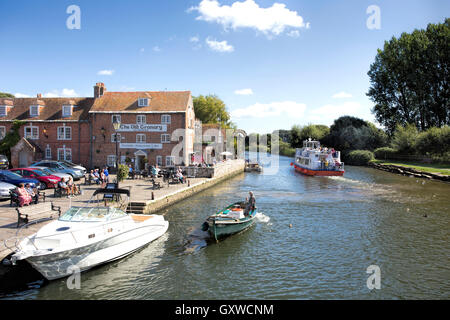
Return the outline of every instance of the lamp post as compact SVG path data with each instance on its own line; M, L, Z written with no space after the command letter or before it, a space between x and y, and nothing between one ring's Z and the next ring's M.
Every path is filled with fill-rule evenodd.
M116 166L117 184L117 188L119 185L118 174L119 170L118 151L118 139L117 132L120 127L121 124L119 119L117 118L119 117L115 117L113 124L113 126L115 130L115 134L116 150Z

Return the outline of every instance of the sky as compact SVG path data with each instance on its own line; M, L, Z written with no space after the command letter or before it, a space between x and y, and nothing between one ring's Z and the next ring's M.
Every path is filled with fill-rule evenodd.
M278 129L289 129L294 125L320 124L331 125L339 116L349 115L376 122L371 110L373 104L366 95L370 86L368 71L378 49L383 47L384 42L402 33L424 28L430 23L442 23L450 14L450 1L380 0L317 1L295 0L171 0L167 1L105 0L90 1L74 0L8 1L0 0L0 37L2 45L0 52L0 92L10 92L18 97L35 96L38 92L46 96L93 96L93 87L96 82L104 82L108 91L169 91L190 90L193 96L214 94L224 101L234 124L248 132L268 133Z

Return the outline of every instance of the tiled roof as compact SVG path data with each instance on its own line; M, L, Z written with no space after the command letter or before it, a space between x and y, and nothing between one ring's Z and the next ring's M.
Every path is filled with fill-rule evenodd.
M37 99L35 98L2 98L0 101L0 105L8 105L6 100L13 101L13 107L8 112L7 116L3 117L0 116L0 121L5 120L14 120L14 119L30 121L37 120L60 120L64 121L75 120L87 120L89 110L94 102L94 98L40 98L39 101L42 106L40 109L39 116L35 117L30 117L30 105L36 105ZM62 106L70 104L77 105L73 109L72 117L62 117Z
M168 92L164 91L160 92L147 91L137 92L112 92L106 91L102 97L96 99L94 104L90 112L153 112L165 112L163 111L181 112L186 111L191 95L190 91L172 91ZM138 107L138 98L149 98L149 105L145 107Z

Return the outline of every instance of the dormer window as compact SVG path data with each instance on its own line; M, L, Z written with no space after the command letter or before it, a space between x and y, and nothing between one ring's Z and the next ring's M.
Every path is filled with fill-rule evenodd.
M62 116L65 117L71 117L73 112L73 105L63 105L62 108Z
M39 105L31 105L30 108L30 115L31 117L35 117L39 116Z
M138 106L140 107L144 107L149 105L149 99L147 98L139 98L138 101Z

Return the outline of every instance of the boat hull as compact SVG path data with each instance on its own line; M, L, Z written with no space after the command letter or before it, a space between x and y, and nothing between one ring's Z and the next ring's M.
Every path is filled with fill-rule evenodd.
M168 222L164 221L160 224L143 226L136 229L131 229L111 237L88 245L47 254L31 256L25 259L48 280L52 280L67 277L77 271L83 272L96 266L122 258L138 250L163 235L168 230Z
M254 216L244 220L240 220L231 222L225 221L211 221L208 231L215 240L219 240L229 236L245 230L253 225L255 221L255 217Z
M345 171L343 170L314 170L301 167L297 165L294 166L296 172L298 172L305 175L312 176L343 176Z

